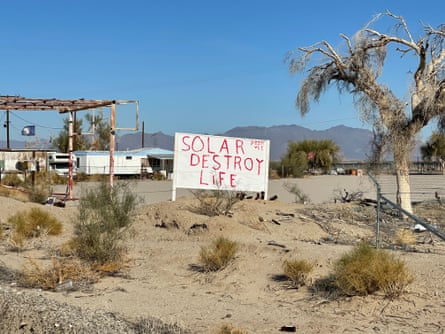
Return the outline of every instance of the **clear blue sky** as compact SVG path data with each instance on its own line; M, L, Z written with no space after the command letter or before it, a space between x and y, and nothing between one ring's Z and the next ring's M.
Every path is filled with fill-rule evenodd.
M350 36L370 20L376 14L389 9L395 14L404 16L415 37L421 32L422 24L438 25L444 22L445 3L438 1L415 3L411 1L356 0L340 1L269 1L253 0L199 1L189 0L153 1L149 0L105 1L80 0L74 1L31 1L15 0L2 4L0 70L0 95L18 95L26 97L72 99L78 98L97 99L140 100L140 121L144 121L146 133L160 131L172 135L176 132L188 132L217 134L238 126L265 126L297 124L312 129L325 129L341 124L360 128L367 127L358 118L348 95L339 96L335 90L323 96L319 104L313 104L311 112L302 119L294 106L294 99L302 77L290 75L283 60L288 51L326 39L335 46L341 43L340 32ZM24 125L35 124L38 137L45 138L59 133L64 117L56 112L15 112L11 116L11 139L25 140L19 133ZM406 72L415 68L404 68L402 74L391 71L398 66L392 66L385 74L405 95L408 82ZM118 108L118 127L134 127L134 108ZM5 112L0 111L0 123L5 121ZM4 128L0 134L0 140L6 140Z

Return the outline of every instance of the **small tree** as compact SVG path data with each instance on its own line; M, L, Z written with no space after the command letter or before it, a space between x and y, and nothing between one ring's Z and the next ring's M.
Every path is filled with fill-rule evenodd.
M66 118L63 120L64 124L63 129L59 133L57 137L50 139L51 144L55 147L61 152L68 152L69 138L69 118ZM73 132L74 130L76 140L73 149L76 150L83 150L88 148L89 146L88 142L85 138L81 136L82 132L82 126L83 124L82 119L77 119L73 126Z
M110 125L105 121L104 116L102 110L97 113L88 113L84 116L89 125L89 131L92 137L91 144L91 149L96 150L109 150L110 145L109 141L110 135Z
M89 149L100 150L108 150L109 148L110 125L105 120L102 112L101 111L97 114L87 113L84 119L88 122L89 128L90 138L83 133L83 119L76 119L73 125L74 139L75 137L73 150L85 150ZM69 117L63 120L64 124L63 128L59 133L57 137L51 139L50 141L56 148L62 152L68 152L69 130Z

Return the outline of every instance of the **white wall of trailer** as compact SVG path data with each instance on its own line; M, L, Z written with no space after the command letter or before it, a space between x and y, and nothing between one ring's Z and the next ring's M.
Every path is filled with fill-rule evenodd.
M68 177L69 173L69 153L52 152L48 152L48 161L49 169L55 173L60 176L64 176ZM71 154L72 167L74 176L77 172L76 159L75 154Z
M95 154L94 152L82 153L78 152L76 155L78 164L78 173L84 173L88 175L100 174L102 175L109 174L110 158L109 154ZM114 154L114 175L139 175L141 172L141 161L143 156L128 154Z
M30 151L0 151L0 166L3 170L1 171L5 173L20 172L17 168L17 163L19 162L28 161L33 168L38 166L39 170L46 170L47 152L38 151L34 152Z

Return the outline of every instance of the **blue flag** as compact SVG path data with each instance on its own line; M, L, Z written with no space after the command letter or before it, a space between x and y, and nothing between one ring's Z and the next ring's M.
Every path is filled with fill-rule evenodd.
M21 134L24 136L35 136L35 126L33 125L28 125L30 126L26 126L22 129Z

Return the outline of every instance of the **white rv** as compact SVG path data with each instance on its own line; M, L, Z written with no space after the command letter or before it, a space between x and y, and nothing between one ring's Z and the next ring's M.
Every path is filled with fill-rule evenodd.
M127 176L141 176L145 174L152 174L152 170L148 163L145 153L140 151L116 151L114 155L114 175ZM107 151L76 151L77 163L79 173L84 173L87 175L95 175L93 174L105 175L109 174L110 166L110 153Z
M54 171L57 175L62 176L69 176L69 153L49 152L47 158L48 156L48 161L49 171ZM72 152L71 157L73 172L73 176L75 176L77 171L76 158Z

